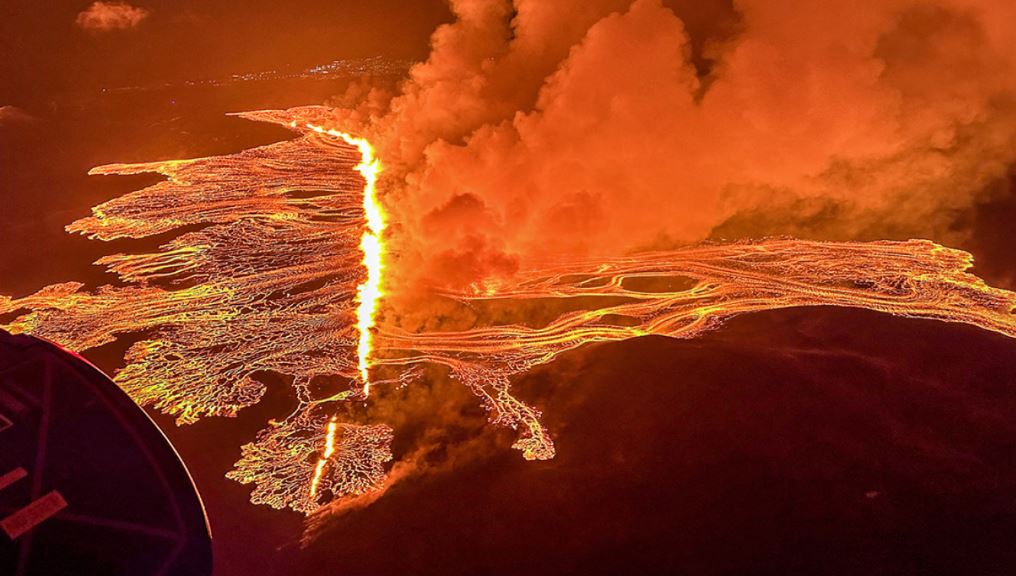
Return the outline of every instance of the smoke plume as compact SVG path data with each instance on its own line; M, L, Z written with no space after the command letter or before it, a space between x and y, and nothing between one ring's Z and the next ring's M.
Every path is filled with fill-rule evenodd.
M76 19L76 24L86 30L102 32L134 28L150 15L149 11L143 8L133 6L124 2L111 2L95 1L86 9L79 13Z
M669 4L657 0L507 1L453 0L454 22L435 30L429 59L412 68L409 79L393 94L379 89L360 94L335 120L374 139L387 168L382 190L395 222L399 256L429 281L463 284L508 274L530 261L563 255L602 256L649 248L669 247L710 238L789 234L824 239L927 236L944 242L957 239L956 216L983 198L987 185L1003 175L1016 154L1012 27L1016 4L986 0L835 0L815 4L786 0L736 0L733 5L692 1Z

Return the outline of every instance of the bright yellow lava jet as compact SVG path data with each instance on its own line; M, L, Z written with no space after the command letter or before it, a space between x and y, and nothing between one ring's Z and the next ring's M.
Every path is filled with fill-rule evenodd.
M329 421L326 432L325 447L322 456L317 462L310 486L310 496L312 500L316 499L318 486L326 464L328 460L334 452L334 443L337 424L334 415Z
M377 180L382 168L373 148L368 139L355 137L347 133L307 123L307 127L316 132L340 138L358 149L361 155L361 162L354 168L364 177L363 204L366 222L366 229L361 238L360 247L363 254L363 263L367 271L367 279L357 287L357 327L359 335L358 349L358 367L363 385L362 391L365 397L369 397L370 387L368 371L372 345L372 330L376 323L375 314L382 294L381 284L383 243L382 236L385 224L383 209L377 197Z

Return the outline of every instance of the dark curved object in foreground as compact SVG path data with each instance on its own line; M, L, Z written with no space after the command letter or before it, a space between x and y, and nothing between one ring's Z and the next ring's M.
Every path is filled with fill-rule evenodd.
M191 478L173 447L147 415L103 373L80 357L46 341L23 335L13 336L0 329L0 575L66 575L201 576L211 574L211 538L204 509Z

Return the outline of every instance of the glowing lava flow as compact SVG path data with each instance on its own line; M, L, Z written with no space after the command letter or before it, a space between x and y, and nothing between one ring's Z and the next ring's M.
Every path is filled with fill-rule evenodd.
M316 499L318 487L326 464L334 452L334 444L337 425L334 415L329 421L326 431L325 446L322 456L317 462L311 482L309 493L312 499Z
M368 140L364 138L357 138L347 133L307 123L307 127L315 132L337 137L358 149L362 160L354 169L363 176L365 182L363 193L363 206L366 222L366 229L361 238L360 248L363 253L363 264L367 271L367 278L358 288L357 328L359 333L357 352L359 373L362 380L362 390L364 397L368 397L370 391L369 364L372 348L372 331L376 324L376 312L382 293L381 284L383 243L382 236L385 226L384 212L377 196L377 180L381 170L381 164Z
M354 422L337 416L344 403L370 395L368 368L381 370L407 385L420 377L419 364L442 365L484 403L492 423L519 431L515 445L528 460L552 458L556 450L538 409L513 397L511 377L587 343L618 341L650 334L691 339L739 314L790 307L832 305L968 324L1016 338L1016 293L991 287L969 272L971 255L926 241L837 243L782 239L704 245L593 262L530 262L513 278L472 291L432 293L442 319L429 329L398 325L401 313L376 321L382 283L384 215L375 194L380 165L368 141L326 128L333 120L330 108L307 107L281 111L255 111L240 116L287 126L299 134L293 139L225 156L97 167L91 174L161 173L166 179L98 206L67 229L103 240L178 235L152 253L107 255L99 260L123 285L86 290L75 281L53 285L21 298L0 297L0 314L11 320L0 328L39 335L79 351L100 346L124 335L136 335L114 380L140 404L174 415L182 425L209 416L232 416L262 399L265 372L290 376L298 405L289 416L273 421L245 446L228 478L254 485L250 501L313 514L328 497L339 500L379 494L392 458L392 429L385 424Z

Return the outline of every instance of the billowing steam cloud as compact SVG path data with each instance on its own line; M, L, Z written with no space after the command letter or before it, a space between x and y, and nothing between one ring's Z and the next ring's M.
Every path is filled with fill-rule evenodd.
M953 241L955 215L978 201L986 184L1003 174L1016 154L1016 98L1012 22L1016 20L1016 4L994 0L833 0L817 3L782 0L738 0L724 11L692 1L669 6L657 0L507 1L453 0L456 21L435 31L430 59L414 67L397 95L374 89L337 119L344 126L372 137L389 169L384 186L393 219L408 230L400 236L402 258L425 264L399 268L421 270L432 279L461 283L510 272L529 259L565 254L597 256L723 237L789 234L828 239L923 236Z

